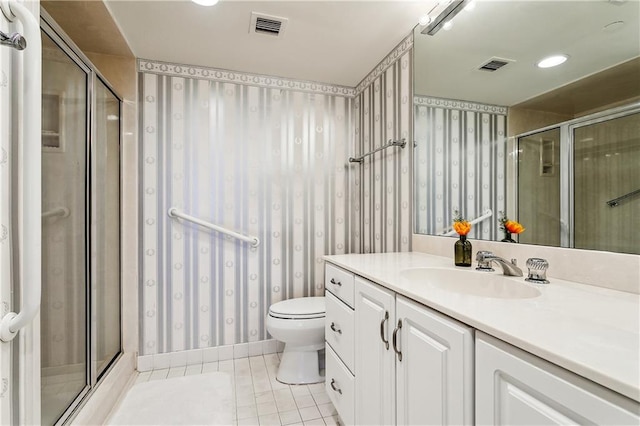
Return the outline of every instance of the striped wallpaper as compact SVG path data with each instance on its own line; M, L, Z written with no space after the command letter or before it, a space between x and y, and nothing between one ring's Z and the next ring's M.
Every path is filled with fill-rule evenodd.
M411 132L412 34L398 45L355 89L343 87L144 60L138 61L141 123L141 200L140 355L146 355L264 340L269 337L264 324L270 304L288 298L323 294L323 254L402 251L410 250L412 161ZM171 206L188 214L260 239L258 248L166 215ZM407 138L406 149L392 148L367 158L363 164L347 162L349 157L360 155L392 139Z
M469 220L481 215L490 208L495 216L474 226L470 234L470 238L498 240L504 237L498 227L498 211L506 211L506 120L507 108L468 102L416 96L414 100L415 154L415 233L435 235L450 229L454 210L459 210L464 217Z
M391 147L366 158L361 165L356 164L360 189L358 196L360 206L356 205L361 211L360 234L355 236L354 241L360 244L363 253L409 251L411 247L412 221L411 193L412 175L412 92L412 55L413 35L411 34L392 51L370 75L366 77L358 87L361 92L357 95L355 108L356 112L355 132L357 137L357 147L355 151L359 155L369 152L385 144L391 139L406 139L407 143L406 148Z
M267 339L265 319L270 304L288 298L323 294L323 255L355 252L359 250L351 241L353 215L351 201L356 181L346 160L353 154L354 102L351 90L323 85L314 87L274 78L252 80L253 76L235 74L236 82L216 75L216 71L182 66L160 70L163 65L140 60L139 84L141 108L141 224L142 230L140 304L140 354L144 355L247 342ZM248 244L167 216L169 207L176 207L188 214L260 239L260 246L252 249ZM191 79L198 69L200 77Z

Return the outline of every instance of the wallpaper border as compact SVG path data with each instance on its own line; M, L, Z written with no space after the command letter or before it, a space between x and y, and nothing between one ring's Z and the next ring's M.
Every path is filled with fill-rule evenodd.
M467 111L492 113L502 115L507 115L508 107L503 106L456 100L425 96L416 95L414 98L414 105L421 105L462 110Z
M355 94L360 94L378 77L390 67L394 62L402 57L404 53L408 51L412 48L414 39L413 38L413 30L411 33L406 37L365 77L355 88Z
M351 87L277 77L266 75L247 73L215 68L191 65L164 62L145 59L137 59L137 70L140 72L182 77L200 79L258 86L262 87L301 91L321 94L340 95L350 97L354 97L356 93L355 89Z

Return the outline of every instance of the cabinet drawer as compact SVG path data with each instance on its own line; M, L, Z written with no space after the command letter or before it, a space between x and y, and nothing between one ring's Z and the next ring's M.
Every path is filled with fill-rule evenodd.
M353 308L354 304L354 274L326 262L325 271L325 289L329 291L349 306Z
M351 372L354 372L354 311L330 293L326 293L326 309L325 338L327 342Z
M354 399L355 378L340 360L331 347L326 345L326 362L325 381L326 391L330 399L343 422L348 425L353 425L355 422Z

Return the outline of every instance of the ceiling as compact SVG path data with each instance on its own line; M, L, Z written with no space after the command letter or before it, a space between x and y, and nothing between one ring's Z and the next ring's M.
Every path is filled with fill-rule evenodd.
M437 0L419 1L388 0L384 1L252 1L222 0L214 7L202 7L187 0L167 1L130 1L106 0L107 6L136 57L169 62L204 66L354 87L400 42L412 31L420 16L432 8ZM249 34L250 18L252 11L288 18L287 27L283 37Z
M414 42L415 54L415 93L444 98L463 100L506 106L511 106L569 84L571 90L555 96L563 100L567 108L574 108L590 94L591 98L611 96L610 90L640 93L640 81L637 62L632 62L616 73L611 73L613 84L602 86L603 78L591 78L592 85L570 84L604 70L638 57L640 53L640 0L493 1L481 0L473 11L459 13L453 20L453 27L448 31L441 30L434 36L422 35L417 28ZM535 66L536 62L546 56L559 53L569 54L570 59L556 68L540 69ZM494 72L481 71L477 68L494 56L514 61ZM603 28L614 21L624 21L624 25L612 31Z

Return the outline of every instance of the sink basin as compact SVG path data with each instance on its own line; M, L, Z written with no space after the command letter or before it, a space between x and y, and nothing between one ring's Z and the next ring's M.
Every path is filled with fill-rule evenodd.
M400 272L401 277L411 281L427 284L451 292L482 297L506 299L522 299L538 297L541 293L538 289L502 275L472 270L468 270L437 268L410 268Z

